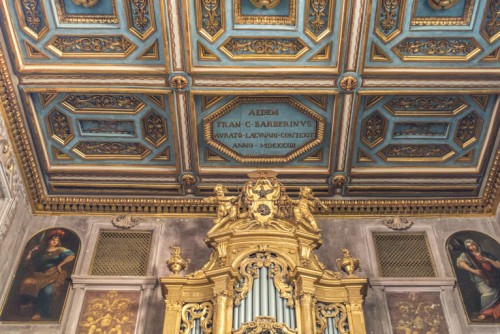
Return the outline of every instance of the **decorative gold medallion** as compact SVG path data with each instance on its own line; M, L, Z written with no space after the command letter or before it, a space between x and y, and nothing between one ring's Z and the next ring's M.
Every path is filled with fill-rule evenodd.
M274 8L279 5L281 0L250 0L250 1L255 7L259 8L263 8L270 9Z
M346 76L340 80L340 86L343 90L348 91L353 91L356 87L358 83L357 79L353 76Z
M181 182L183 185L190 186L194 185L196 182L196 177L192 174L186 174L181 177Z
M428 0L429 5L434 9L439 10L444 9L448 9L456 5L459 1L457 0Z
M100 1L98 0L72 0L73 3L80 6L80 5L84 7L91 7L95 5Z
M172 77L170 81L170 86L178 91L180 91L184 89L188 86L188 81L185 77L180 75L175 75L177 76Z
M347 181L347 179L345 175L344 175L338 174L340 175L335 175L332 180L332 183L337 187L342 187Z

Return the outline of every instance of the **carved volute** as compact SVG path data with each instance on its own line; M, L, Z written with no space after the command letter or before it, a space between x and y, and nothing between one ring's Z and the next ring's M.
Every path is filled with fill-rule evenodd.
M322 244L321 232L317 227L313 215L322 204L307 186L301 189L299 199L292 199L287 195L285 187L277 180L275 172L258 171L249 175L249 180L243 187L239 196L227 196L224 186L217 184L214 195L206 200L217 206L217 214L212 228L207 234L205 241L212 251L209 261L199 270L185 277L164 277L160 279L167 306L178 300L184 305L179 309L167 308L163 333L191 333L192 326L201 326L203 333L246 333L244 327L257 333L275 328L277 333L325 333L327 318L334 317L336 326L345 327L349 318L350 333L365 333L362 310L347 306L364 300L367 279L354 277L342 278L342 273L326 269L314 252ZM281 307L290 315L279 318L280 310L275 314L274 309ZM253 303L251 316L242 310L247 309ZM266 299L274 293L277 297L268 303Z

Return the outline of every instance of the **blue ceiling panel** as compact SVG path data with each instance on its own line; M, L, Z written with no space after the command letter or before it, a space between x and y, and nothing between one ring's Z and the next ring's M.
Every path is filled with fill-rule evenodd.
M413 166L430 167L473 167L478 165L482 150L487 144L488 134L492 132L488 128L493 123L494 109L497 97L485 95L405 95L393 96L363 96L360 101L360 106L356 126L356 142L353 150L352 167L390 167L394 166L403 167Z
M45 150L51 165L91 165L97 163L105 165L131 165L176 166L176 147L171 103L158 105L158 101L170 99L168 95L159 95L85 92L73 93L61 92L57 93L35 92L30 92L25 96L31 108L30 119L31 129Z

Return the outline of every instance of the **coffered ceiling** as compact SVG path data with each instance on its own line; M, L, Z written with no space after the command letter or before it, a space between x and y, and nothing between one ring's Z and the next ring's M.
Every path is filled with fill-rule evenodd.
M343 0L46 0L6 0L1 2L3 41L1 59L3 112L8 121L34 208L38 212L79 212L206 213L214 209L200 199L211 193L215 184L222 183L235 193L245 181L247 172L259 169L273 169L292 195L300 186L309 185L326 202L330 215L433 214L492 214L497 205L500 188L499 119L500 2L496 0Z

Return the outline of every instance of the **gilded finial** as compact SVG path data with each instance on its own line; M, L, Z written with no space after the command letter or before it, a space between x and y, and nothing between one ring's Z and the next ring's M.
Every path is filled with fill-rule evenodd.
M171 257L166 262L169 270L176 276L182 271L187 269L188 265L191 261L190 259L186 260L182 259L180 247L176 246L171 246L170 249L171 253Z
M338 265L343 271L347 273L348 277L352 278L357 277L354 273L359 267L359 259L352 257L349 250L345 248L342 248L342 259L338 259L336 260Z

